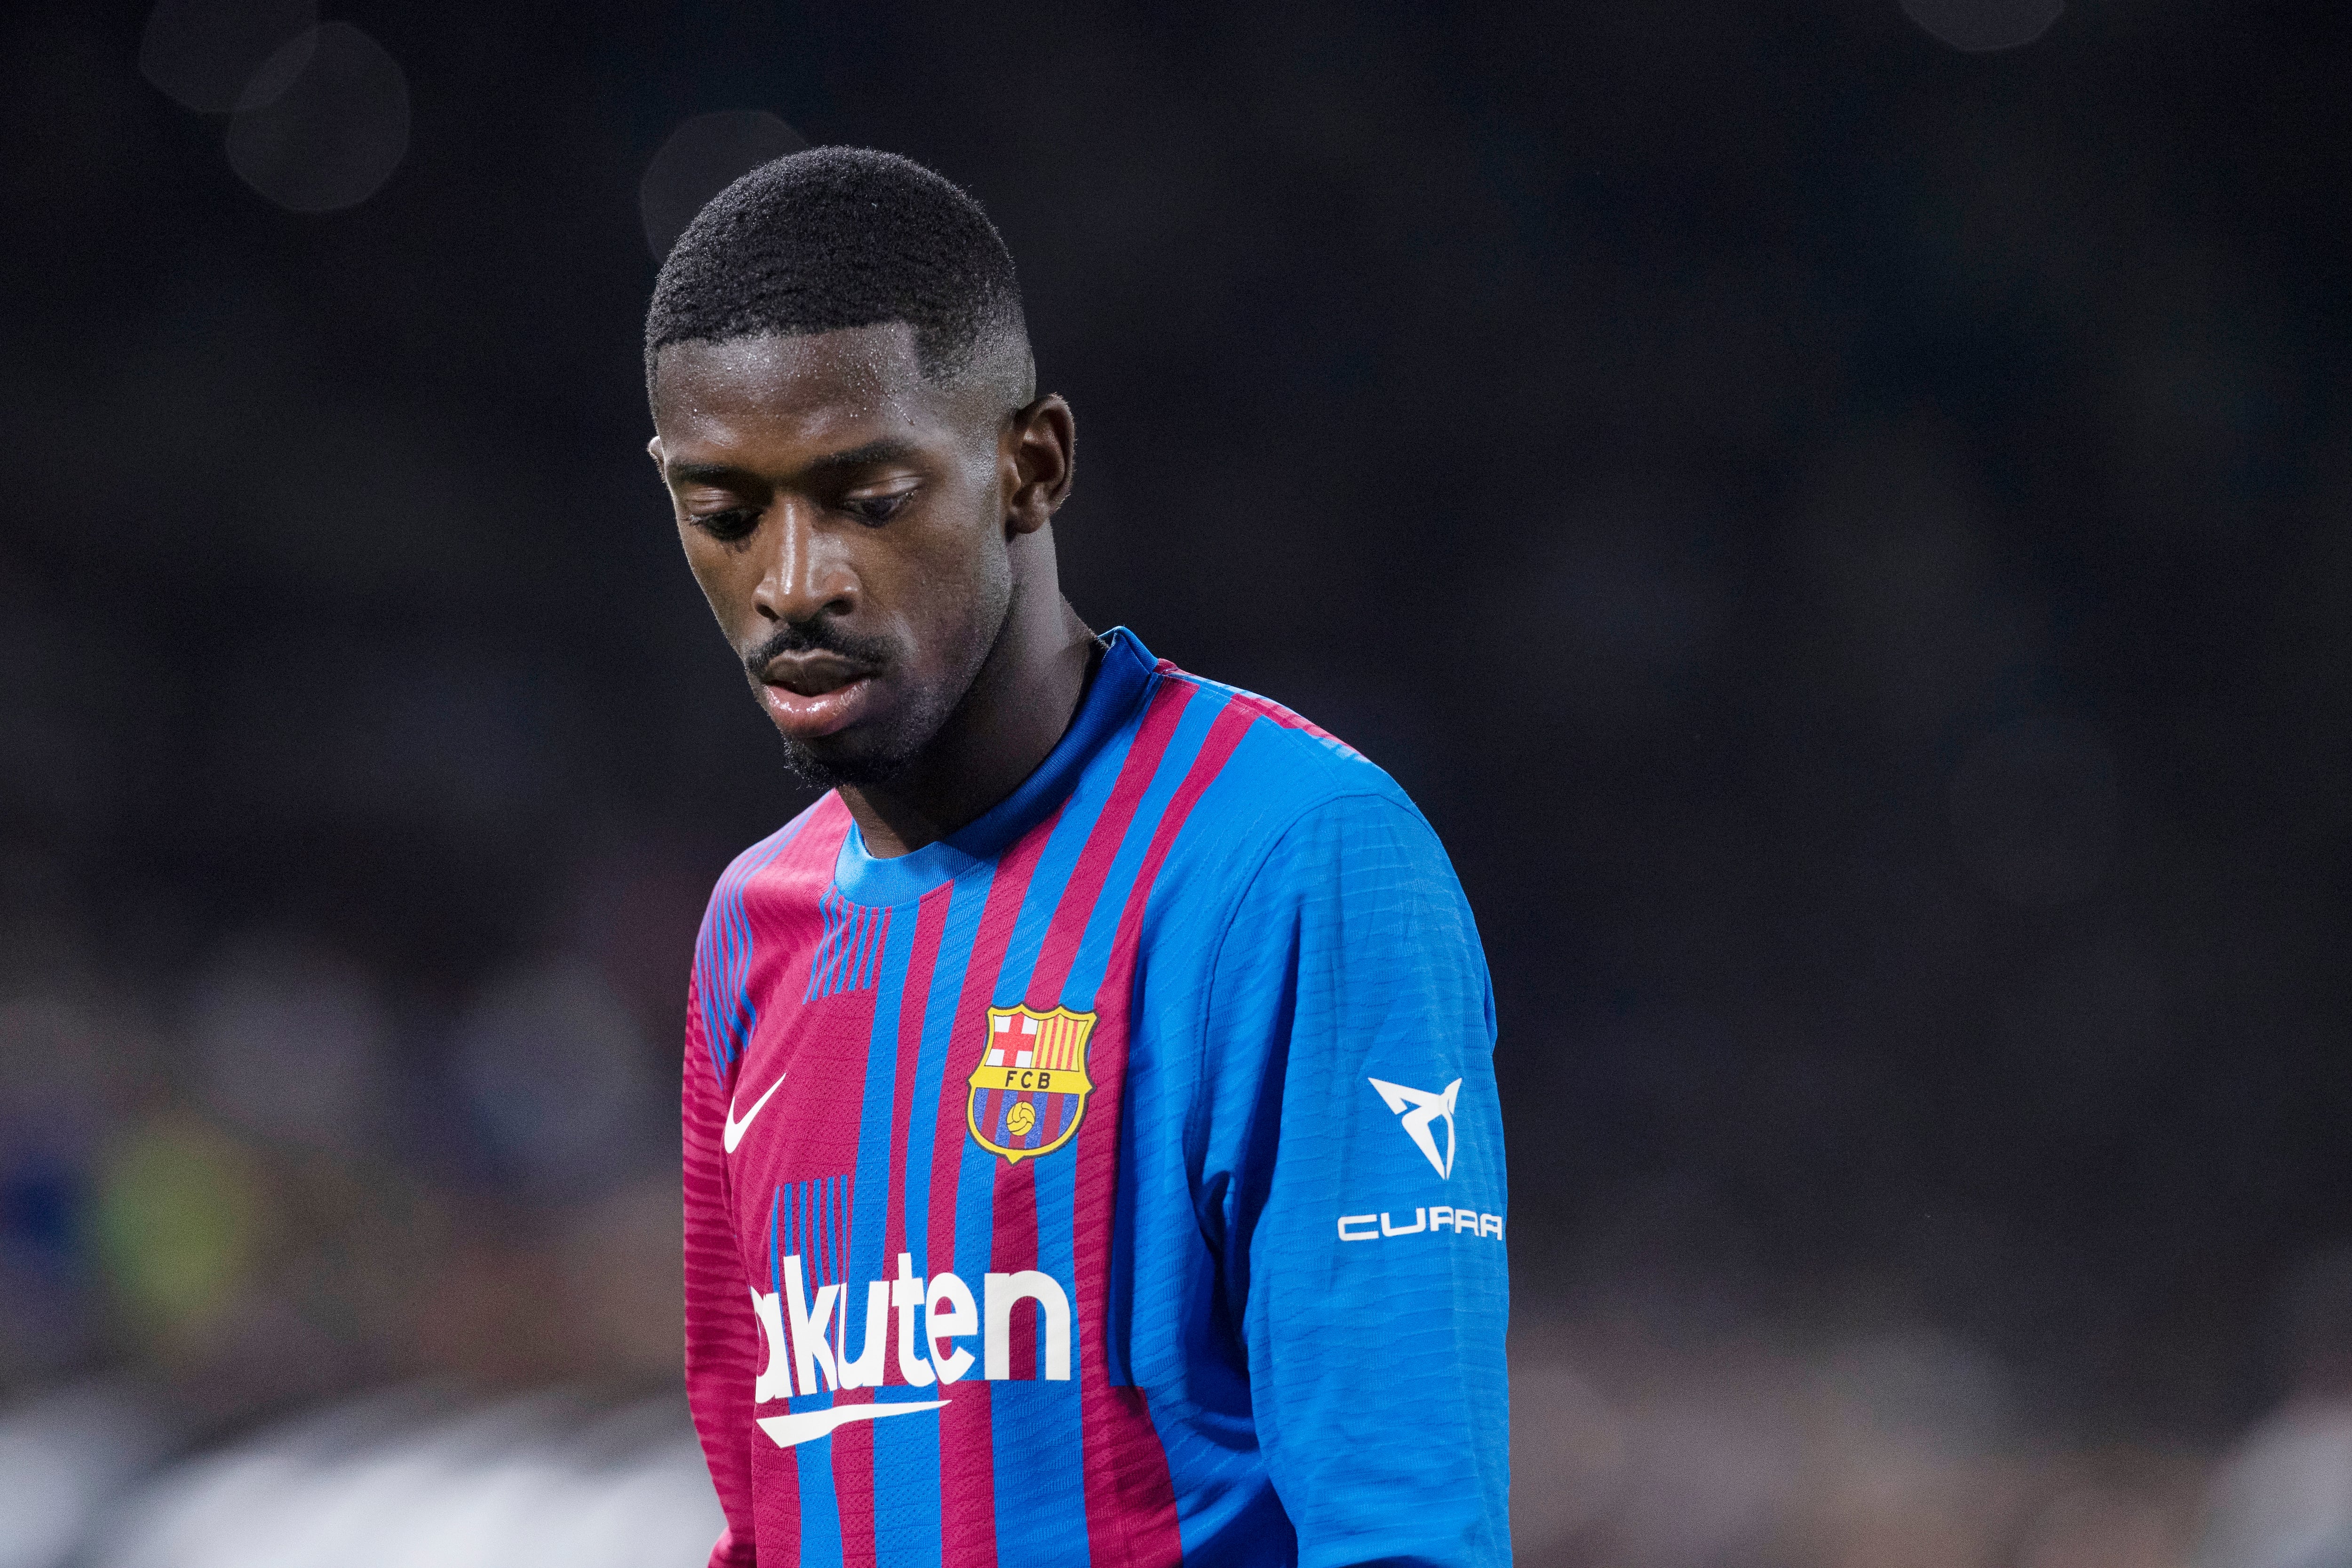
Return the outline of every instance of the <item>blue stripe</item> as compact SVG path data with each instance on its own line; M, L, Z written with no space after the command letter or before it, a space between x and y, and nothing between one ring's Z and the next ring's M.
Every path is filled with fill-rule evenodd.
M845 1561L831 1453L832 1437L828 1436L799 1445L792 1450L797 1465L801 1499L800 1543L799 1563L804 1568L830 1568ZM812 1402L811 1408L827 1407Z
M878 942L875 961L879 982L869 1035L866 1080L862 1096L855 1183L852 1189L851 1263L848 1278L858 1282L895 1277L895 1259L882 1257L892 1173L888 1167L895 1112L898 1042L901 1026L903 996L918 921L910 910L899 942Z
M948 1265L971 1288L976 1300L981 1295L984 1275L989 1268L993 1237L992 1168L997 1159L971 1137L967 1129L961 1137L954 1191L948 1197L955 1207L954 1257ZM971 1090L961 1082L944 1086L960 1105L967 1100ZM969 1342L957 1341L956 1347L970 1349L977 1358L982 1347L977 1337ZM975 1363L966 1377L979 1379L982 1369ZM1001 965L998 979L1000 984L1003 971Z
M877 1560L881 1568L942 1568L943 1531L940 1495L940 1413L929 1413L876 1422L872 1425ZM928 1401L940 1397L939 1389L902 1387L879 1391L878 1399Z
M993 866L953 885L927 1005L916 1069L904 1184L906 1231L918 1274L928 1277L931 1271L928 1254L931 1181L937 1112L943 1092L948 1047L972 948L994 874ZM968 1143L969 1138L960 1131L952 1135Z
M1024 1002L1045 936L1093 826L1099 818L1118 777L1116 765L1088 769L1066 805L1034 871L992 994L996 1005L1008 1006ZM1119 745L1114 756L1108 747L1103 762L1115 763L1127 748Z
M887 908L869 908L850 903L836 889L830 889L819 899L824 929L813 955L804 1002L846 991L868 990L876 984L890 913Z
M1078 1332L1072 1226L1075 1208L1076 1157L1066 1144L1054 1154L1029 1163L1037 1193L1038 1268L1071 1292L1072 1382L1045 1382L1045 1313L1040 1306L1022 1310L1034 1322L1036 1381L1003 1381L991 1385L992 1445L997 1497L1021 1499L1019 1510L998 1512L999 1556L1003 1561L1084 1562L1087 1557L1082 1407L1076 1396ZM1044 942L1085 845L1111 794L1136 731L1133 725L1108 744L1081 777L1042 854L993 989L1001 1005L1027 997ZM999 1159L967 1140L964 1194L979 1213L979 1236L992 1239L992 1189ZM988 1263L984 1249L964 1276L979 1289ZM1021 1144L1034 1145L1047 1134L1044 1121Z
M1105 1005L1097 994L1111 957L1112 942L1146 855L1174 795L1198 758L1210 729L1226 704L1220 693L1199 691L1188 702L1118 851L1076 953L1064 992L1064 1005L1076 1011L1097 1010ZM1136 1145L1123 1142L1108 1270L1112 1300L1106 1304L1108 1323L1126 1322L1132 1309L1124 1293L1131 1291L1132 1248L1129 1239L1136 1183L1125 1169ZM1139 1067L1150 1043L1130 1016L1126 1097L1119 1112L1129 1115L1136 1110ZM1115 1328L1102 1351L1114 1384L1131 1381L1120 1334ZM1075 1192L1055 1201L1075 1207ZM1111 1005L1125 1008L1130 998L1112 998ZM1056 1220L1066 1237L1071 1221ZM1091 1114L1108 1114L1106 1108L1092 1108Z
M1000 1509L998 1517L1000 1562L1083 1563L1088 1559L1082 1403L1078 1395L1081 1340L1073 1242L1076 1163L1071 1145L1034 1162L1039 1217L1037 1268L1071 1291L1071 1380L1067 1383L1045 1382L1045 1313L1042 1306L1020 1310L1034 1318L1036 1382L1002 1382L991 1385L992 1444L996 1496L1021 1500L1018 1511Z
M727 1068L741 1055L756 1027L758 1013L747 992L753 942L744 900L747 883L787 848L817 809L814 805L772 836L738 857L719 878L697 942L695 978L706 1041L717 1079L723 1084Z
M905 1231L916 1274L928 1279L932 1272L929 1251L931 1172L948 1049L966 971L994 873L993 865L952 886L925 1007L910 1100L911 1112L902 1179ZM893 1568L903 1563L940 1568L942 1549L941 1464L938 1422L918 1418L877 1424L876 1430L877 1500L883 1498L885 1463L905 1484L892 1489L888 1509L877 1508L877 1552ZM936 1387L921 1392L939 1398L943 1392Z
M909 913L898 943L877 939L874 963L880 982L869 1034L866 1083L862 1095L856 1175L850 1190L851 1209L849 1279L862 1283L892 1278L895 1260L882 1258L892 1176L888 1165L895 1104L897 1050L905 986L918 921ZM872 1426L874 1474L872 1499L877 1559L886 1565L905 1561L909 1516L928 1515L932 1534L931 1556L938 1556L936 1421L917 1416L894 1425L925 1426L934 1444L928 1477L908 1473L912 1468L899 1447L885 1448L889 1422ZM885 1316L879 1374L887 1380L894 1363L895 1316ZM865 1289L859 1289L855 1304L845 1299L844 1310L858 1314L856 1331L860 1354L867 1352ZM877 1389L874 1398L920 1396L928 1391ZM851 1333L845 1321L841 1339L845 1352ZM887 921L877 922L886 934Z
M811 1000L826 992L827 959L833 949L833 941L837 923L837 915L833 895L829 892L820 897L820 910L823 925L820 941L812 957L810 977L803 1000Z
M1112 940L1152 838L1174 795L1200 752L1210 727L1225 704L1205 691L1189 700L1118 851L1078 947L1063 994L1063 1005L1076 1011L1093 1011L1098 1007L1097 993L1110 959Z
M800 1495L801 1564L839 1564L844 1558L831 1457L830 1436L799 1444L791 1450ZM783 1255L799 1257L811 1300L825 1281L816 1241L824 1179L809 1179L778 1188L783 1219ZM830 1408L836 1396L824 1388L820 1374L818 1391L811 1395L792 1394L786 1407L795 1412Z
M961 1142L956 1187L952 1199L956 1207L955 1257L952 1267L979 1297L982 1278L990 1265L993 1236L993 1222L992 1196L993 1170L999 1157L983 1149L967 1131ZM978 1377L979 1370L976 1366L969 1375ZM975 1341L971 1346L977 1354L979 1346Z
M820 899L820 911L823 921L823 932L812 959L810 978L804 1000L812 1000L818 994L823 984L824 959L830 949L834 919L830 894Z

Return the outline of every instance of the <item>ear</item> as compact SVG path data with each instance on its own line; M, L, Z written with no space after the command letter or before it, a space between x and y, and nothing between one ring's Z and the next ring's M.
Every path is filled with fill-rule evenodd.
M1073 414L1065 399L1048 393L1013 414L1006 439L1007 475L1010 489L1006 501L1005 524L1009 534L1028 534L1043 529L1068 495L1073 479L1075 435Z
M658 472L666 476L665 455L661 438L657 435L649 439L646 448L647 453L654 462Z

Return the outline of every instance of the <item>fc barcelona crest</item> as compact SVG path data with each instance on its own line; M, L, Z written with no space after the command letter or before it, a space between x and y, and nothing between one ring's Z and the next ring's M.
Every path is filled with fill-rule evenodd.
M969 1079L968 1122L975 1141L1013 1164L1056 1151L1075 1134L1092 1086L1086 1070L1088 1042L1098 1015L1057 1008L1043 1013L1024 1006L990 1008L988 1034L980 1060Z

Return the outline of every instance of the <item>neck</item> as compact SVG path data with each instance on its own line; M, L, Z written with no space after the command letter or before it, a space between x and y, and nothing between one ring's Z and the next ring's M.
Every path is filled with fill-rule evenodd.
M957 831L1013 794L1044 761L1070 727L1101 651L1094 635L1059 593L1054 575L1016 582L1005 624L966 696L925 752L901 774L885 784L843 785L837 791L855 817L869 854L887 858L914 851Z

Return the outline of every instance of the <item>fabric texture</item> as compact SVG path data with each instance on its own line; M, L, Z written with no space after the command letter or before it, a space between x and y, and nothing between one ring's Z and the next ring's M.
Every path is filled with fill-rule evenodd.
M845 805L831 795L729 867L705 915L690 988L683 1092L688 1393L728 1523L714 1564L1490 1564L1507 1563L1506 1193L1490 986L1472 918L1435 835L1392 781L1354 751L1274 702L1182 673L1117 631L1067 735L1015 795L951 838L887 860L868 856Z

